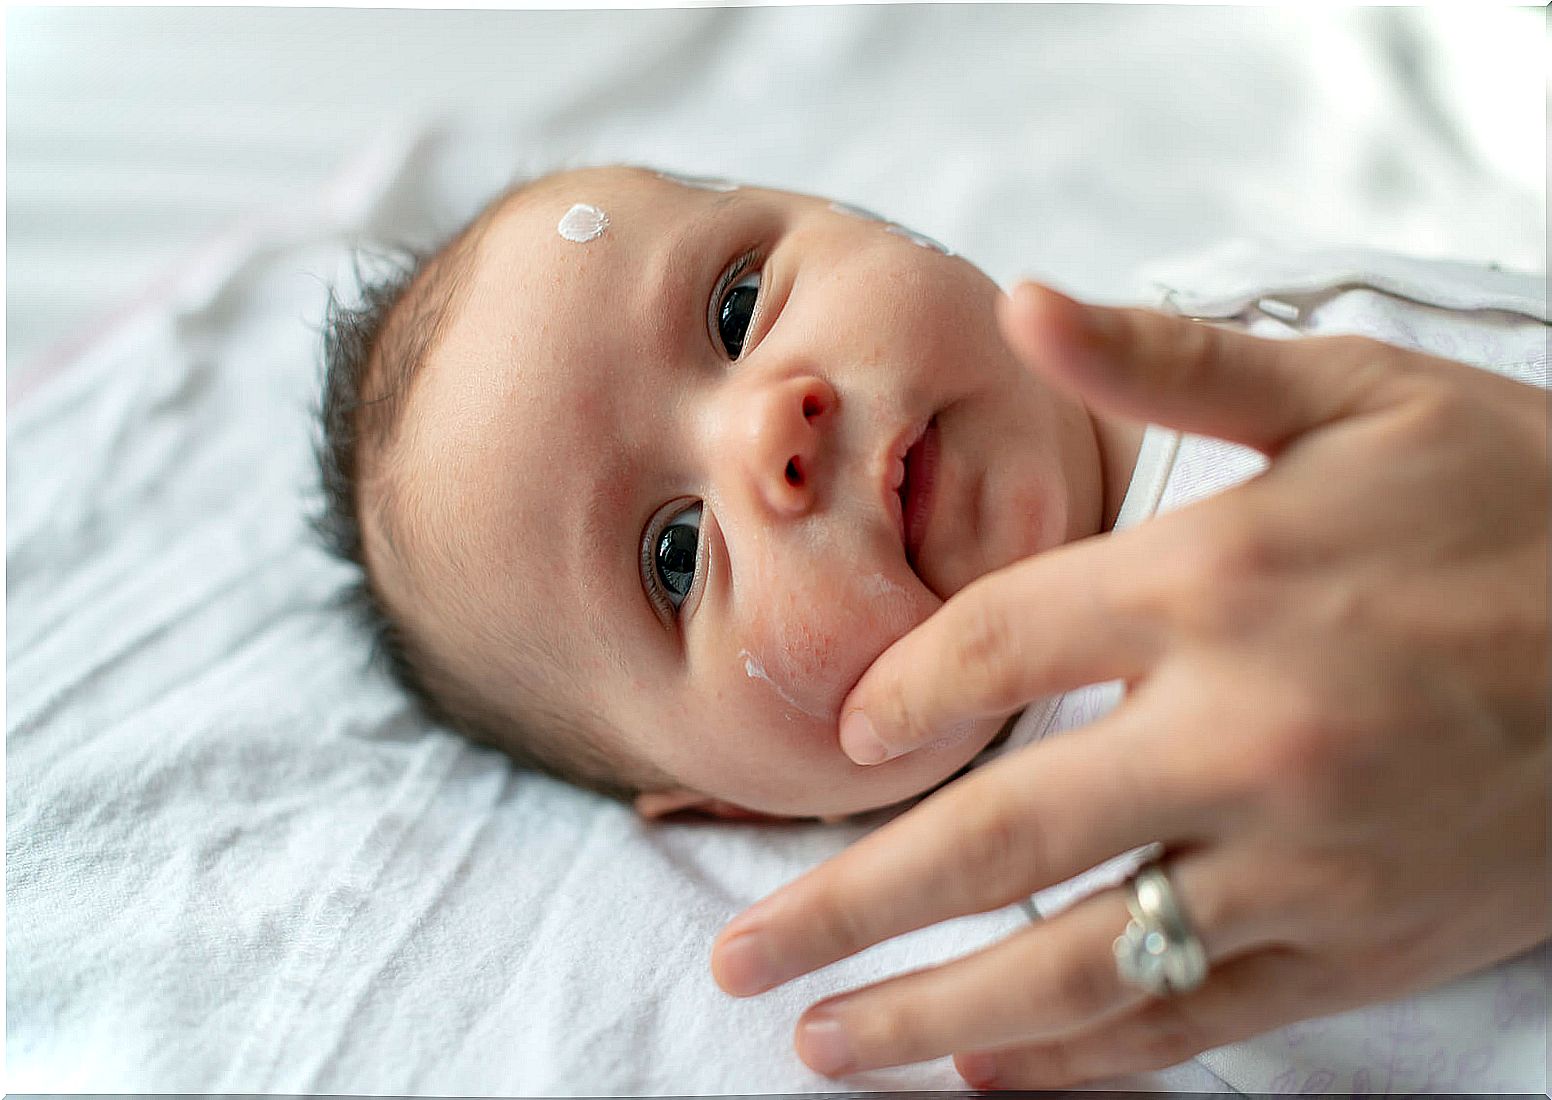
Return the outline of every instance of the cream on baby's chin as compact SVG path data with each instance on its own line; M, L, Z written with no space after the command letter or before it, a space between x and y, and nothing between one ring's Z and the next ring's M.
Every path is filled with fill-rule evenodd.
M598 207L583 203L576 203L569 208L559 221L557 231L562 238L577 243L586 243L599 237L608 228L609 220L605 212Z

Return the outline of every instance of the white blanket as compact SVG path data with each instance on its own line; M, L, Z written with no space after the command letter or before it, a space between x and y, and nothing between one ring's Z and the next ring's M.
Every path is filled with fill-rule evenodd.
M325 189L246 219L196 253L166 286L81 351L11 373L7 455L7 1066L11 1090L566 1095L960 1088L947 1060L827 1082L792 1054L791 1027L802 1008L823 995L972 950L1023 924L1016 908L966 919L894 941L761 998L736 1002L717 991L706 968L710 942L724 920L890 816L835 827L641 823L622 808L525 772L420 722L381 673L364 671L362 641L328 604L347 574L312 545L300 517L312 500L309 436L324 285L346 274L350 240L423 240L458 222L511 175L562 164L625 160L814 191L880 210L949 244L1002 280L1027 272L1108 301L1136 296L1135 267L1160 255L1232 235L1387 248L1544 270L1544 196L1506 170L1524 133L1501 134L1472 113L1463 89L1491 74L1491 51L1430 53L1431 64L1404 63L1430 25L1386 14L996 8L857 8L490 15L539 64L489 88L500 114L433 129L410 123L358 151ZM1240 1088L1190 1064L1140 1083L1160 1088ZM1332 1058L1369 1057L1333 1042Z

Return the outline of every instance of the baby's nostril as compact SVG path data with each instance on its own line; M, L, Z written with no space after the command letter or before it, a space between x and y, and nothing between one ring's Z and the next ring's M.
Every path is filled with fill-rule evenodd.
M818 398L811 396L805 396L802 403L802 409L805 419L811 419L818 415L822 412L822 405Z
M802 475L798 464L798 460L795 455L787 464L785 473L787 482L794 487L802 485Z

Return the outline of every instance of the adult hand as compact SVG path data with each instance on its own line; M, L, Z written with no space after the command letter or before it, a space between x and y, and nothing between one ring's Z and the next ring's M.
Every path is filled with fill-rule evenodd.
M1093 725L1005 756L953 783L732 921L713 945L712 973L726 992L749 996L917 927L1007 905L1138 845L1159 840L1176 893L1204 944L1211 969L1197 990L1160 999L1120 981L1110 946L1129 918L1122 889L1107 889L974 955L828 999L804 1013L795 1042L807 1064L829 1074L959 1054L958 1069L975 1086L1051 1087L1172 1065L1198 1052L1289 1023L1412 992L1517 954L1547 937L1549 412L1544 392L1466 366L1352 336L1271 342L1143 310L1090 308L1027 285L1000 307L1005 336L1031 368L1107 413L1249 444L1273 460L1252 481L1124 532L1067 545L980 578L878 658L843 705L898 755L967 718L1004 714L1036 698L1098 681L1125 680L1126 701Z

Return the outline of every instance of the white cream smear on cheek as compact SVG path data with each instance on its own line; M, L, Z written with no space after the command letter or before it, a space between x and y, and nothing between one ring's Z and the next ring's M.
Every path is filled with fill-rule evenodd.
M797 604L800 597L793 593L783 593L767 611L767 621L776 624L776 629L767 642L775 649L758 656L746 648L739 651L746 676L766 682L789 709L785 717L790 721L795 718L794 711L825 722L834 722L836 715L825 707L826 689L807 672L815 663L811 656L815 642ZM770 591L777 583L767 578L770 567L766 557L771 551L761 531L748 579L754 591Z
M747 678L766 682L789 709L785 718L795 720L794 711L830 724L838 719L837 709L847 685L836 678L853 678L856 673L842 652L848 648L841 631L831 622L810 622L802 604L816 594L792 592L778 597L761 617L774 628L759 655L745 647L737 652ZM843 590L830 593L847 604L861 602L881 634L891 641L905 633L918 618L910 592L880 572L864 567L863 545L841 538L833 523L812 522L802 524L800 537L807 543L813 559L851 579L849 600ZM744 539L749 553L736 577L734 600L740 598L737 589L768 593L782 589L772 556L776 549L765 530L755 529ZM708 491L707 503L714 515L721 511L716 490Z
M788 705L813 717L826 718L826 714L812 710L794 698L779 684L774 681L766 671L762 662L747 650L740 650L739 655L743 660L746 674L749 678L762 680L768 683L781 699ZM790 721L793 716L789 711L785 717Z
M871 599L877 599L886 595L905 594L905 590L880 573L876 573L862 579L863 592Z
M828 616L810 622L793 602L770 617L778 626L769 641L771 647L762 660L743 650L746 675L768 681L785 703L828 724L837 721L839 705L851 680L862 670L855 665L856 658L872 655L855 651L859 639L848 637L848 632ZM909 592L881 573L866 573L855 563L836 566L856 578L848 591L816 595L822 600L834 599L839 605L865 607L880 648L902 635L916 620ZM796 601L817 598L815 593L795 597Z
M586 243L600 236L610 224L606 213L598 207L583 203L577 203L570 207L557 224L557 232L564 239L578 243Z

